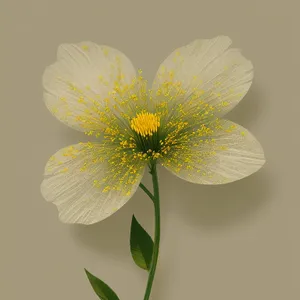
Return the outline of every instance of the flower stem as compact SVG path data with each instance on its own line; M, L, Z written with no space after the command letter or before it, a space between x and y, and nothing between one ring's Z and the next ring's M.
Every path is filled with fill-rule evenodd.
M154 196L152 194L143 183L140 183L139 185L142 190L147 194L152 201L154 201Z
M152 258L149 273L147 285L144 297L144 300L148 300L150 297L152 287L155 275L158 258L159 253L160 237L160 207L159 188L157 171L157 167L155 161L151 166L150 171L151 176L152 174L153 190L153 198L155 217L155 223L154 244Z

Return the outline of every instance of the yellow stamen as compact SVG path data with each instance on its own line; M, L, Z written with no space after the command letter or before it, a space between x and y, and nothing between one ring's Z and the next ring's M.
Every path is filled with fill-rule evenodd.
M138 113L131 121L131 125L130 123L132 129L139 134L144 137L153 135L153 133L157 132L159 127L160 127L160 121L159 117L155 114L147 112L143 111L145 112Z

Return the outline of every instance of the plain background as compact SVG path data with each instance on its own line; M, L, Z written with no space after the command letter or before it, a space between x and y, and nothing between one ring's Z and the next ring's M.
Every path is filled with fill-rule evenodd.
M172 50L197 38L211 38L221 34L231 36L236 47L242 48L245 56L253 61L255 68L255 79L250 92L228 117L251 130L264 146L267 162L262 170L248 178L232 184L214 187L193 185L176 178L164 170L160 170L162 201L162 236L161 253L152 300L204 299L209 300L265 300L300 299L299 271L300 267L299 233L300 229L299 174L299 87L300 83L299 70L300 37L297 1L250 0L168 1L33 0L0 0L1 53L0 57L1 87L1 197L0 298L10 300L97 299L83 273L84 266L111 285L122 300L142 300L147 274L135 266L130 255L128 243L131 218L133 212L150 233L152 228L152 204L140 190L125 207L105 221L89 227L65 225L59 222L55 206L44 201L39 188L45 163L51 154L60 148L87 138L65 126L52 117L43 104L41 78L45 67L55 61L57 48L60 43L87 40L116 47L128 55L136 67L143 69L146 77L151 81L160 63ZM145 184L150 184L149 178L144 178Z

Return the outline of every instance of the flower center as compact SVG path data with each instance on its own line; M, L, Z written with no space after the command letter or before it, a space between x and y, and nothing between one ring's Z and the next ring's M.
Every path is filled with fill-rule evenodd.
M140 113L139 113L132 119L130 124L132 129L137 133L141 135L142 137L151 136L153 135L153 133L157 132L159 127L160 127L160 121L159 117L155 114L144 111Z

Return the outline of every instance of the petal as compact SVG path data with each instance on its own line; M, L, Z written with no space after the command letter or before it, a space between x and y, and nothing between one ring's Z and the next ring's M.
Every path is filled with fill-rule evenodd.
M217 120L207 127L196 133L194 138L184 144L182 144L170 151L169 155L162 159L162 164L169 170L182 179L195 183L204 184L222 184L232 182L244 178L257 171L262 167L265 162L263 149L259 143L251 133L241 126L230 121L226 120Z
M120 90L131 82L136 77L136 73L132 64L126 56L118 50L105 46L100 46L91 42L83 42L76 44L63 44L58 48L57 60L54 64L47 67L43 75L44 95L44 100L49 110L61 121L71 127L80 131L100 130L105 127L104 120L105 106L111 97L116 87Z
M220 36L213 39L196 40L191 43L172 52L160 66L153 83L153 97L159 103L167 101L168 102L177 104L186 105L187 110L193 106L199 110L203 110L203 105L209 104L216 117L222 116L229 111L242 99L249 89L253 77L252 66L251 62L244 58L238 49L228 49L232 41L227 36Z
M123 206L132 196L138 187L144 172L144 165L138 162L130 165L122 166L122 161L119 162L113 161L117 167L110 163L112 152L104 148L101 144L85 143L81 143L61 149L51 157L46 166L45 171L45 178L41 186L41 190L42 194L47 201L52 202L57 206L61 221L67 223L93 224L106 218Z

